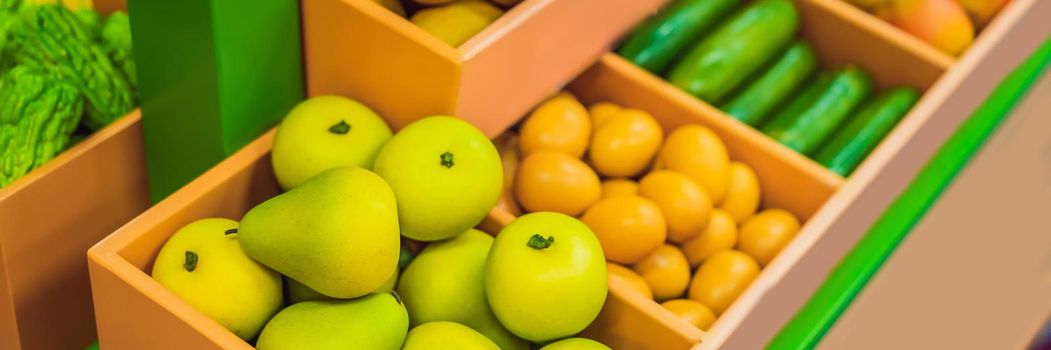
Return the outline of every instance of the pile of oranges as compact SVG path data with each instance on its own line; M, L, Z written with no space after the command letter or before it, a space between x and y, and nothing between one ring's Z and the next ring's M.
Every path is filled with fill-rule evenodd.
M509 132L496 140L505 168L505 189L498 207L517 216L523 212L552 211L578 217L597 235L607 258L609 279L619 279L638 292L658 302L673 314L706 331L746 288L764 267L798 232L800 224L796 217L781 208L760 210L760 187L755 172L746 164L730 160L722 140L711 130L699 125L683 125L666 134L657 120L647 112L601 101L586 109L574 96L565 91L544 102L525 119L517 135Z

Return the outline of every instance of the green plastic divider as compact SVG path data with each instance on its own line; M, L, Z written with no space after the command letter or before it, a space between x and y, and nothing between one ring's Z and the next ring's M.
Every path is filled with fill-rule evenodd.
M256 138L280 120L304 95L304 89L299 4L296 0L130 0L128 4L143 114L143 129L151 199L157 202Z
M968 120L963 123L931 159L904 192L895 200L846 257L836 267L825 282L804 306L767 345L767 349L810 349L815 347L902 241L938 199L942 193L1021 99L1029 88L1041 75L1051 60L1051 40L1048 40L1029 58L1002 81L987 99Z

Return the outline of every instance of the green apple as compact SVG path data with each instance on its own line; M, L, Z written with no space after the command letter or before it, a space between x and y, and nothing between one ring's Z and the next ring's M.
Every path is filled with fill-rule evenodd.
M457 323L445 321L437 321L423 324L411 329L408 334L401 350L501 350L501 348L483 335L468 327Z
M440 321L451 321L470 327L486 336L505 350L525 350L530 348L528 343L512 334L500 324L487 302L484 287L484 269L487 256L494 239L489 235L474 228L454 238L430 244L423 249L404 271L397 287L397 291L402 297L409 312L411 325L415 327L425 323Z
M409 125L394 135L381 150L374 165L374 170L389 183L396 196L402 236L421 241L435 241L451 238L478 224L491 210L500 196L503 184L502 163L495 146L481 131L463 120L445 116L435 116L419 120Z
M365 169L347 166L326 170L293 189L275 197L253 208L243 217L239 231L241 245L247 255L267 266L327 296L342 299L355 298L375 291L389 279L397 267L400 248L397 209L393 192L379 176Z
M392 293L373 293L361 298L346 300L305 301L289 306L274 316L262 332L256 345L258 350L292 350L309 349L313 350L388 349L399 349L404 341L408 327L408 316L404 307Z
M249 258L240 247L237 221L221 218L209 218L193 222L178 230L164 245L155 260L151 274L154 279L199 311L219 323L242 339L250 340L255 338L266 323L282 306L281 278L278 273Z
M384 120L365 105L350 99L338 96L320 96L311 98L298 104L283 120L278 127L274 141L271 158L276 178L283 189L288 190L297 186L318 173L335 167L351 165L370 169L379 150L392 135L391 130Z
M519 217L503 228L496 237L487 259L484 278L486 295L493 312L504 326L518 336L531 341L541 343L572 336L583 330L597 317L605 302L607 294L607 276L606 263L600 243L592 231L576 218L559 213L549 212L534 212Z

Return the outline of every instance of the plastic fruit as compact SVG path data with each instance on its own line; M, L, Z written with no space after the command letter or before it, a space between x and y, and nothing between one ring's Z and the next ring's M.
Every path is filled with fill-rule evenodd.
M965 10L977 28L984 28L1000 10L1009 3L1010 0L956 0Z
M660 152L661 162L664 169L680 172L688 176L704 187L713 203L720 203L726 191L729 163L729 157L724 145L715 133L705 127L697 125L686 125L676 129L669 134Z
M398 219L394 195L390 188L379 176L365 169L354 167L339 167L320 173L294 189L264 202L249 211L242 220L239 230L241 245L247 255L267 266L327 296L344 299L355 298L377 290L391 275L396 268L399 256L400 238L398 234Z
M544 102L525 119L520 130L519 144L522 155L528 156L538 151L545 150L558 151L577 158L581 157L587 148L592 130L591 120L587 110L573 95L567 92L562 92Z
M653 201L661 210L667 224L668 240L678 243L684 242L697 236L708 224L713 205L706 191L689 177L677 172L661 170L649 173L639 181L639 195Z
M716 318L715 314L705 305L693 300L687 299L674 299L662 303L661 306L681 319L702 330L707 331L711 325L715 322Z
M499 8L483 0L460 0L446 4L422 9L416 12L409 20L415 25L453 47L459 46L478 33L502 15L503 11Z
M758 180L754 171L746 164L734 161L729 164L729 173L728 184L726 194L718 207L730 214L736 222L742 222L747 219L755 213L759 205L760 199L760 189Z
M284 118L277 129L271 156L275 175L282 188L286 190L292 189L322 171L341 166L356 166L366 168L371 168L378 152L392 134L390 129L383 119L366 106L353 100L338 96L319 96L301 102Z
M410 330L401 349L406 350L500 350L501 348L483 335L468 327L454 322L442 321L436 321L419 325Z
M560 213L541 212L524 215L511 222L497 235L486 264L485 281L487 299L500 322L516 335L534 342L546 342L574 335L586 328L597 316L604 304L607 293L607 271L602 249L594 234L577 219Z
M658 301L666 300L683 296L690 282L690 267L683 253L677 248L667 244L663 244L634 266L634 270L643 277L653 292L654 299Z
M633 177L643 171L652 161L661 144L663 133L659 123L648 113L637 109L625 109L609 117L603 121L601 126L595 128L588 151L589 159L598 173L608 176Z
M279 312L265 327L256 344L258 350L326 349L398 349L404 341L408 327L408 316L405 309L392 293L374 293L357 299L333 301L308 301L292 305Z
M667 230L665 220L658 206L650 200L636 196L623 196L601 200L585 212L581 219L594 233L600 242L607 258L612 261L624 264L633 264L643 259L664 242L667 236Z
M526 157L520 164L515 179L515 195L522 207L528 211L552 211L574 216L578 215L601 198L601 185L598 177L590 167L579 159L556 151L545 150L536 152Z
M758 275L761 268L751 256L736 250L729 250L713 254L696 272L689 288L689 299L700 302L711 309L716 315L722 314L747 288Z
M620 196L638 196L638 189L639 185L633 180L620 178L614 178L601 181L602 199L610 198Z
M492 142L474 126L462 120L445 116L435 116L421 119L407 126L394 135L382 149L376 159L375 170L390 186L397 199L398 213L402 236L421 241L433 241L451 238L468 230L483 220L496 203L501 193L503 178L500 156Z
M500 199L499 197L496 207L518 217L522 213L514 196L514 178L521 160L520 154L518 148L518 136L514 133L505 133L493 141L497 149L501 159L503 174L503 184Z
M425 323L439 321L451 321L470 327L483 334L506 350L524 350L529 348L529 344L513 335L500 324L487 302L483 280L486 260L494 240L491 235L472 229L452 239L429 244L403 272L397 290L410 314L410 325L415 327Z
M611 350L610 347L593 340L585 338L569 338L551 343L539 349L541 350Z
M634 290L648 299L653 299L653 293L649 285L645 279L633 270L618 264L612 263L607 263L608 278L611 280L618 279L623 281Z
M600 102L593 104L589 107L588 111L591 117L591 124L593 129L596 129L602 126L609 118L623 110L621 106L608 102Z
M975 29L967 13L956 0L900 0L894 2L889 6L878 9L876 14L898 27L950 55L960 55L972 42L975 35Z
M286 295L290 304L293 304L305 301L314 300L329 300L333 298L324 295L292 279L286 278L287 291ZM374 292L388 292L393 291L399 277L399 271L396 269L392 275L379 287Z
M705 229L697 236L683 243L680 247L687 259L691 267L694 268L701 265L703 261L716 252L733 249L738 240L738 233L737 224L728 213L720 209L714 209L711 214L709 222Z
M738 249L752 256L762 266L768 264L795 236L800 228L800 223L791 213L780 209L768 209L757 214L741 224Z
M219 218L207 218L190 223L173 234L161 249L153 265L151 276L159 283L199 311L243 339L250 340L255 338L267 322L282 306L281 275L246 256L240 247L236 221Z

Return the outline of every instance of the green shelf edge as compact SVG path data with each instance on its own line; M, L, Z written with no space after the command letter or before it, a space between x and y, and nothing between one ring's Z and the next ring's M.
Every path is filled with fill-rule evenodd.
M1026 93L1051 61L1051 40L1046 40L1038 50L1003 80L977 110L954 133L942 146L905 190L888 208L844 259L839 263L826 280L802 308L767 345L766 349L811 349L815 347L890 256L898 245L921 219Z

